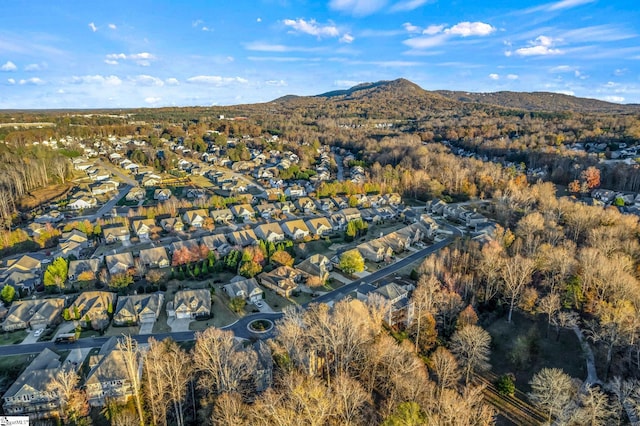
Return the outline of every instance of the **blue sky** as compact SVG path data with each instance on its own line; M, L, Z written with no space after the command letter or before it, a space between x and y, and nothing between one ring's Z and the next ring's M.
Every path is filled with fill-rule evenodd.
M428 90L444 89L483 92L506 90L519 91L550 91L625 103L640 103L640 11L631 0L571 0L545 1L341 0L315 1L275 0L123 1L7 0L0 2L0 108L100 108L238 104L268 101L287 94L312 95L367 82L405 77Z

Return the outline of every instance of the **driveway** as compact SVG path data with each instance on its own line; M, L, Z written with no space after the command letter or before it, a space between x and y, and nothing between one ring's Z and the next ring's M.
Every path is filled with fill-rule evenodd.
M40 337L41 336L35 336L34 334L36 330L30 330L29 333L20 344L27 344L36 343Z
M151 322L140 323L140 329L138 334L152 334L153 330L153 326L154 324L155 323Z
M266 301L265 299L261 300L262 304L262 306L261 308L257 308L259 309L261 313L275 313L275 311L270 307Z
M172 319L167 319L167 325L171 328L172 332L176 332L189 331L189 325L192 320L193 319L180 319L174 318Z
M58 328L54 336L53 340L61 334L69 333L73 331L75 327L74 321L64 321Z
M85 359L89 353L93 348L77 348L71 350L65 361L65 365L72 365L76 371L80 369Z

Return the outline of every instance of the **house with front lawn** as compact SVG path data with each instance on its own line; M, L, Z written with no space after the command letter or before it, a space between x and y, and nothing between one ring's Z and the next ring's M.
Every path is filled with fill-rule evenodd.
M176 217L160 219L160 225L164 231L169 232L182 232L184 229L184 224L181 219L182 218Z
M92 208L97 206L97 200L92 197L83 196L77 198L71 199L69 203L67 204L67 208L74 210L78 210Z
M156 292L151 294L146 294L126 296L122 296L118 297L117 303L113 318L113 324L119 326L125 326L155 323L160 313L164 300L164 292Z
M279 295L286 298L291 296L291 293L297 288L299 283L303 277L303 274L295 269L288 266L280 266L272 271L260 273L257 277L258 282L263 286L274 291Z
M262 204L255 206L255 210L257 211L258 215L264 219L268 219L276 215L277 213L277 209L274 203L269 203L267 204Z
M246 230L241 230L233 232L228 235L229 240L232 244L237 246L244 247L256 244L258 242L258 238L255 233L253 229L244 229Z
M154 190L154 197L153 195L154 200L160 201L164 201L168 200L171 196L171 190L168 188L160 188Z
M329 278L329 274L333 267L330 259L325 256L321 254L314 254L300 263L295 266L295 268L303 272L309 276L318 277L321 282L325 282Z
M151 234L157 231L157 227L154 219L146 219L142 220L136 220L132 222L132 228L133 232L137 235L140 240L148 240Z
M87 320L90 324L91 328L95 330L104 330L110 323L109 313L114 311L115 307L116 294L111 292L103 291L86 291L81 293L72 303L69 307L69 312L71 319L79 321L84 325Z
M170 265L169 257L164 246L157 247L148 249L144 249L140 251L139 256L140 263L147 268L164 268Z
M16 259L11 259L6 262L6 267L0 269L0 287L7 285L11 285L18 291L29 293L33 292L41 282L41 269L42 263L38 258L27 255L23 255Z
M146 192L144 188L138 187L134 187L129 190L129 191L125 197L125 200L130 202L135 201L141 201L145 199L146 197Z
M61 314L65 304L65 298L54 298L38 300L26 300L13 302L3 324L3 331L11 331L29 328L33 329L43 329L49 326L60 323L62 318Z
M375 263L380 262L384 260L389 259L393 256L393 249L388 245L378 239L372 241L360 244L357 247L358 250L365 259Z
M264 298L264 291L259 286L255 278L246 279L245 277L237 276L232 279L230 283L223 286L226 293L231 299L238 297L244 298L247 303L254 303Z
M220 224L224 224L228 223L232 221L234 216L233 215L232 211L229 209L222 209L218 210L211 210L210 212L210 216L214 221L216 223Z
M293 203L296 205L298 211L302 212L305 214L311 214L315 212L316 210L316 205L314 201L310 198L308 197L302 197L298 199Z
M180 290L175 293L174 300L167 303L167 314L169 318L184 319L205 319L210 317L211 309L211 292L207 289L197 289L195 290Z
M235 218L242 221L249 221L255 217L255 211L251 205L247 204L242 204L238 205L233 205L230 209Z

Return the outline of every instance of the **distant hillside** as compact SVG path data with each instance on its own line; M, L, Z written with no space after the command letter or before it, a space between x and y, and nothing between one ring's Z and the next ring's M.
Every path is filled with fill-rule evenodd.
M640 112L640 104L624 105L593 99L576 97L558 93L540 92L514 92L506 91L490 93L478 93L440 90L436 93L453 100L491 105L509 108L533 111L546 111L557 112L568 111L586 113L636 113Z

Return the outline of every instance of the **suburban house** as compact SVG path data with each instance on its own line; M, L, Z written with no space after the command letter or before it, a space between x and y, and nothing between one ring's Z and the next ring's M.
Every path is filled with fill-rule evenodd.
M132 222L132 229L135 234L142 240L148 240L152 232L155 232L157 227L154 219L145 219L143 220L136 220Z
M116 297L115 293L103 291L86 291L81 293L69 307L69 313L72 319L83 322L90 321L91 327L95 330L104 330L108 325L110 320L109 313L114 311ZM77 311L78 315L75 318Z
M65 304L65 298L50 298L52 299L28 300L14 302L11 306L3 324L3 331L11 331L28 328L35 329L43 329L51 325L61 322L61 314Z
M383 195L384 204L386 204L392 206L397 206L401 204L402 200L401 196L397 193L389 193L391 194L387 194Z
M229 246L228 242L224 234L213 234L202 237L201 241L203 245L204 245L211 251L215 251L221 254L220 251L224 251L225 248Z
M335 206L333 202L328 198L324 198L326 199L316 200L315 202L317 209L322 210L320 211L328 212L335 209Z
M202 228L204 221L208 216L207 210L202 209L198 209L196 210L191 210L184 213L183 217L184 223L189 225L195 228Z
M108 194L106 193L117 191L118 187L118 183L114 181L103 181L98 184L91 185L91 189L92 195L97 195Z
M268 242L277 242L285 240L285 235L280 225L276 222L272 222L257 226L254 230L257 237Z
M298 287L298 283L302 277L300 272L288 266L280 266L272 271L260 273L257 278L261 285L275 291L279 295L283 297L289 297L294 290Z
M330 222L334 231L342 231L346 229L347 223L347 222L344 215L340 213L335 213L330 216Z
M223 287L228 296L233 299L233 298L240 297L244 299L249 303L254 303L262 299L264 294L263 290L259 287L255 278L247 279L243 277L237 276L231 280L231 282Z
M280 211L281 212L285 214L290 214L296 211L296 207L295 204L290 201L284 201L286 202L281 202L275 203L276 206Z
M122 296L118 298L117 304L113 318L114 325L123 326L154 323L159 315L164 301L164 294L160 292L149 294L126 296Z
M7 261L7 267L0 269L0 284L13 286L17 291L21 290L25 292L30 293L35 290L37 285L41 283L41 276L40 272L41 266L41 261L34 257L28 255L24 255L19 258Z
M286 188L284 192L285 196L293 198L305 197L307 194L305 188L299 185L293 185L287 188Z
M95 407L99 407L106 406L109 401L115 401L119 403L125 403L134 393L123 351L119 347L117 337L112 337L102 345L97 355L90 356L89 361L89 370L85 382L85 387L88 401L90 406ZM138 364L135 369L138 376L138 381L141 377L142 370Z
M146 192L144 188L138 187L134 187L129 190L129 191L125 197L126 202L127 201L139 201L144 200L146 196Z
M261 204L256 206L255 209L258 212L259 216L265 219L269 219L277 214L277 209L274 203L269 203L267 204Z
M144 266L148 268L161 268L168 267L170 264L169 258L166 249L161 246L156 248L145 249L141 250L139 254L140 263Z
M344 197L339 197L335 196L337 197L332 197L330 198L331 200L334 204L336 208L340 210L349 208L348 198Z
M153 195L154 200L160 201L164 201L168 200L171 196L171 190L168 188L159 188L154 191L154 197Z
M49 386L61 369L61 356L46 347L27 367L3 395L3 410L5 415L14 416L28 415L30 420L52 417L57 416L60 408L60 398L56 393L49 390Z
M358 289L357 294L357 298L362 301L365 301L374 294L384 299L388 306L388 309L385 315L384 321L390 326L394 327L399 326L403 328L410 326L413 320L414 311L414 307L413 303L409 297L408 291L396 283L392 282L383 286L376 288L368 284Z
M238 246L245 247L257 243L258 239L253 229L249 229L247 230L241 230L233 232L229 235L229 239L232 244Z
M297 210L306 214L310 214L314 213L316 209L316 205L312 199L308 197L301 197L294 202L297 208Z
M90 208L97 206L97 200L92 197L83 196L71 200L67 205L67 208L75 210L78 210Z
M209 318L211 310L211 292L207 289L199 289L195 290L186 290L176 291L173 302L169 301L167 304L167 314L169 318L174 317L178 319L186 319Z
M101 263L100 259L95 258L91 259L74 260L70 261L68 267L68 281L73 282L79 281L81 274L85 272L91 272L93 278L90 279L97 279L98 273Z
M191 240L177 241L173 242L169 247L169 249L171 253L175 253L176 250L180 250L181 249L186 248L191 251L199 250L199 245L197 240L195 239L189 239Z
M252 220L255 216L255 212L252 206L248 204L242 204L240 205L236 205L231 207L231 211L235 218L245 221Z
M329 278L329 274L333 267L330 259L325 256L321 254L314 254L294 267L301 271L310 276L314 276L319 278L323 283Z
M161 177L155 174L147 174L142 178L141 185L145 187L152 187L160 185L162 181Z
M76 258L80 257L80 252L85 248L89 247L89 242L86 234L76 229L71 230L73 231L63 233L59 241L58 247L60 251L60 256L67 258L72 255L76 257Z
M380 262L384 260L392 257L393 253L393 249L377 239L372 241L366 242L358 245L357 248L365 259L374 262Z
M216 223L228 223L232 221L234 216L230 209L222 209L218 210L211 210L210 212L210 216L214 221Z
M108 225L103 227L102 230L105 241L109 244L118 241L129 241L130 237L130 233L128 229L124 225L120 224L114 225Z
M345 208L336 213L343 215L347 223L353 220L361 219L361 215L360 211L356 208Z
M370 209L364 209L359 212L361 212L361 216L364 221L371 223L380 223L383 219L377 211L377 210L373 208L368 208Z
M174 231L177 232L182 232L184 229L184 224L180 218L166 218L160 220L160 225L165 231L170 232Z
M333 231L333 227L329 221L326 217L319 217L305 220L305 224L306 223L312 235L317 236L322 236L330 233Z
M295 241L301 240L308 236L310 232L307 226L302 219L290 220L292 221L283 222L281 225L284 232L289 238Z
M126 273L135 267L133 256L130 252L126 252L117 254L105 256L105 261L107 269L110 275Z

